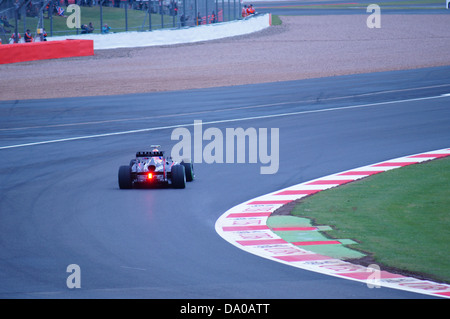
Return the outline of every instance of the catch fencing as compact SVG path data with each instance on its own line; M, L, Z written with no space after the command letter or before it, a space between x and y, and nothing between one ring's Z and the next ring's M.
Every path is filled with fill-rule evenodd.
M22 39L18 42L23 42L25 31L29 29L34 39L44 39L39 35L56 36L72 35L84 33L97 33L139 31L146 31L164 28L181 28L241 19L242 3L238 0L106 0L0 0L0 37L3 43L8 43L15 33ZM69 27L68 19L73 22L76 17L72 15L76 12L68 6L77 4L79 11L79 27Z

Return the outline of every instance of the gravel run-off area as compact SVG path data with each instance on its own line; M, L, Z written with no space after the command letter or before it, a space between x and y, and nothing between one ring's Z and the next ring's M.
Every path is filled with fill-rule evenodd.
M225 86L293 80L350 74L450 65L450 15L383 15L380 29L369 29L366 24L367 15L338 15L334 16L282 16L282 25L274 26L253 34L213 41L182 45L106 50L95 50L95 56L37 61L0 65L0 100L13 100L139 93Z

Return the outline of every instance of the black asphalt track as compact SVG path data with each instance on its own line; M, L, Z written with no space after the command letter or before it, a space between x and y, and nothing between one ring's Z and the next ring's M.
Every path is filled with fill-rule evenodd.
M388 72L264 84L161 93L63 99L0 102L0 298L256 298L293 299L308 298L429 298L425 296L387 288L369 289L365 284L301 270L249 254L229 244L216 234L214 226L219 216L234 205L263 194L329 174L401 156L448 147L450 139L450 96L440 96L450 92L450 66L406 71ZM280 128L280 169L273 175L259 175L260 164L195 164L197 178L184 189L145 189L119 190L117 180L118 166L127 164L136 151L149 149L151 144L159 144L168 151L177 141L171 141L172 125L184 124L192 131L193 120L219 121L202 128L215 127L225 132L225 128ZM81 270L81 288L69 289L66 285L69 264L78 264ZM169 126L169 128L134 132L129 131Z

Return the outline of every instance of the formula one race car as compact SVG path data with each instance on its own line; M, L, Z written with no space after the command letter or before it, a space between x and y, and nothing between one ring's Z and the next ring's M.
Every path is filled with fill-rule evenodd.
M159 150L159 145L152 145L153 151L136 152L136 158L131 160L129 166L120 166L118 174L118 181L120 189L130 189L136 186L145 186L170 185L176 188L185 188L186 182L192 181L194 177L193 165L188 160L184 160L180 163L173 161L171 157L165 157L164 152Z

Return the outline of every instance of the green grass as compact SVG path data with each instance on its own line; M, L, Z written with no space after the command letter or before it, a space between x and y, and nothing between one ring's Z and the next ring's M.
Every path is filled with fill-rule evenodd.
M353 3L345 3L339 4L341 3L331 4L322 4L318 3L316 4L294 5L288 5L287 8L302 9L345 9L358 7L365 8L370 4L368 3L360 3L356 1ZM422 5L428 5L432 4L436 5L440 5L445 9L445 1L429 0L418 0L416 1L407 1L373 2L382 7L387 7L392 10L396 6L403 9L408 8L408 6L413 6L408 9L414 9L414 6ZM427 8L421 7L422 10Z
M272 26L274 26L281 25L282 23L282 22L281 18L277 15L272 15Z
M312 218L315 224L333 226L333 230L326 232L331 238L350 238L359 242L358 249L370 254L377 264L426 275L429 278L450 283L450 256L449 252L450 232L450 157L425 163L408 166L372 176L362 180L321 192L305 199L290 212L296 216Z
M419 0L415 1L398 1L384 2L376 3L381 6L386 5L420 5L431 4L442 5L442 3L445 7L445 1L435 0Z

